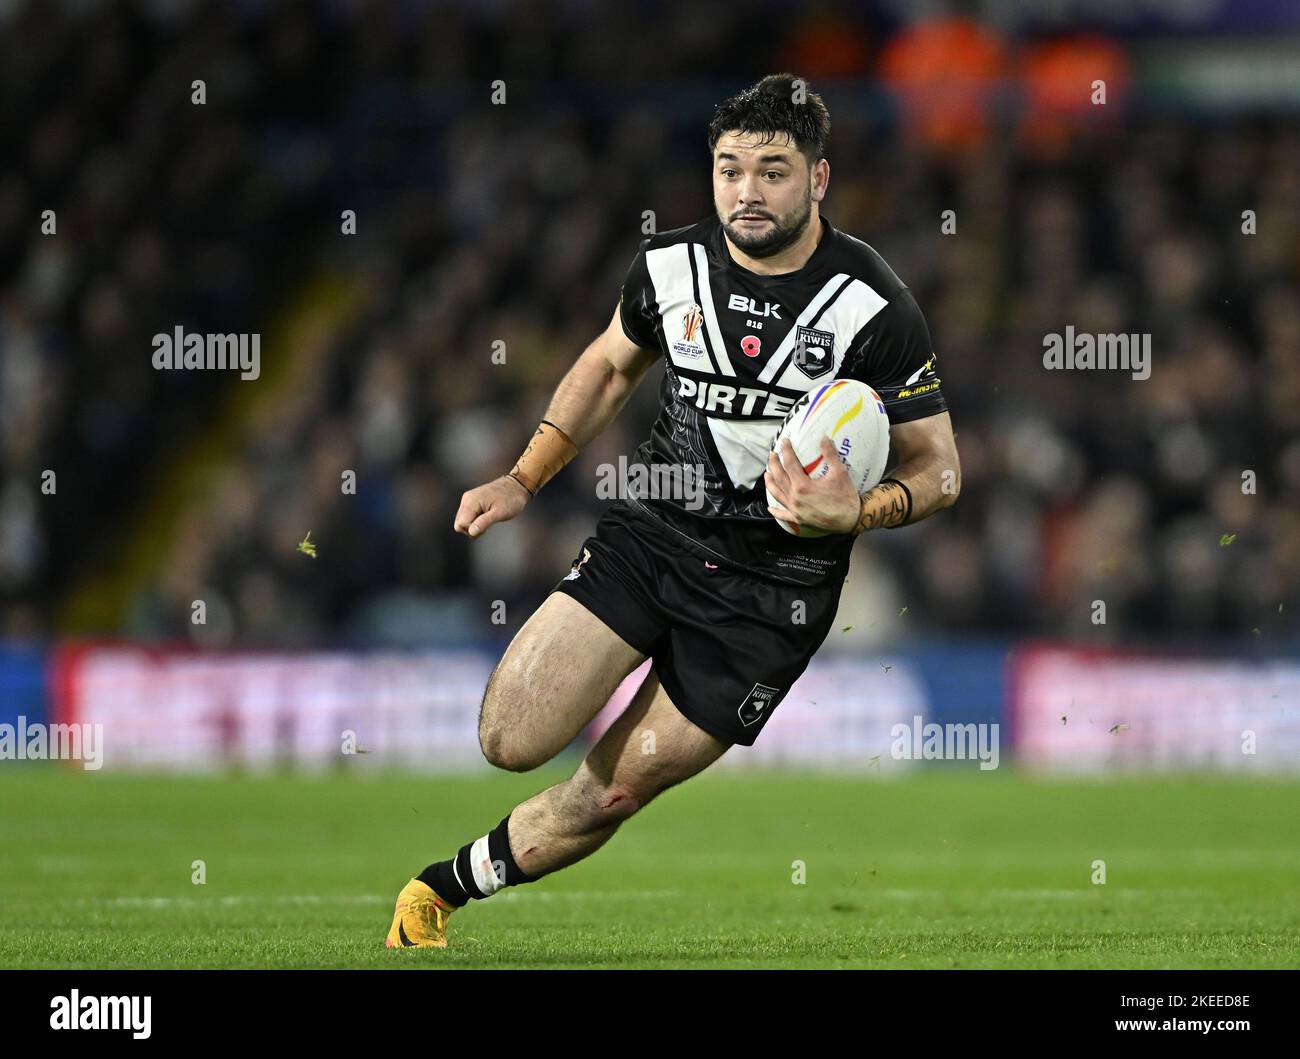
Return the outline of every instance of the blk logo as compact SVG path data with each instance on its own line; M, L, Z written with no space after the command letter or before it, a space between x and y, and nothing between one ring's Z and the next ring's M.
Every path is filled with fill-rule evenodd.
M758 307L758 303L753 299L734 293L729 296L728 303L728 308L735 311L744 312L752 316L769 317L780 320L779 309L779 304L764 302L761 311Z

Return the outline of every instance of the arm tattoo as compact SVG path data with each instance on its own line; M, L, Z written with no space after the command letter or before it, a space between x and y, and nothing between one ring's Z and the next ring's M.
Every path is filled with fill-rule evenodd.
M898 481L886 480L864 494L861 500L859 517L854 531L855 536L874 529L896 527L905 524L910 514L910 505L906 490Z

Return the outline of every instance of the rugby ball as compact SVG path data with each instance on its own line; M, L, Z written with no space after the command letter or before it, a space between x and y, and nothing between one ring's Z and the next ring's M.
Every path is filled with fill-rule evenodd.
M786 416L771 445L774 452L782 439L788 438L806 473L813 479L822 478L830 469L820 449L821 439L830 438L861 495L878 484L883 476L889 450L889 421L883 402L871 387L857 380L841 379L832 381L810 391L797 401ZM826 536L827 531L811 527L804 527L776 518L777 522L786 532L806 538ZM769 504L777 504L769 489L766 497Z

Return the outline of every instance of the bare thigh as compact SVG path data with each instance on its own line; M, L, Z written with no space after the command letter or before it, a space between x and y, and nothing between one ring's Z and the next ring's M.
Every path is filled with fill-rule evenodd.
M647 657L627 643L579 602L563 592L552 592L519 630L489 680L480 712L479 737L485 757L496 766L513 771L527 771L542 764L566 747L603 707L625 677Z
M694 776L719 758L733 745L704 731L678 712L652 668L628 707L594 745L567 785L567 799L574 816L582 817L594 811L596 821L605 824L627 818L667 788Z

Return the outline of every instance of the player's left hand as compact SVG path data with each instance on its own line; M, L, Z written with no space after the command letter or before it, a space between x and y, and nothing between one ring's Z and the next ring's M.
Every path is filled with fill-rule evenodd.
M768 505L769 513L784 521L833 533L850 533L856 525L860 511L860 499L845 467L829 438L822 438L821 453L830 470L818 480L811 479L800 463L788 438L782 438L775 452L770 453L764 481L779 506Z

